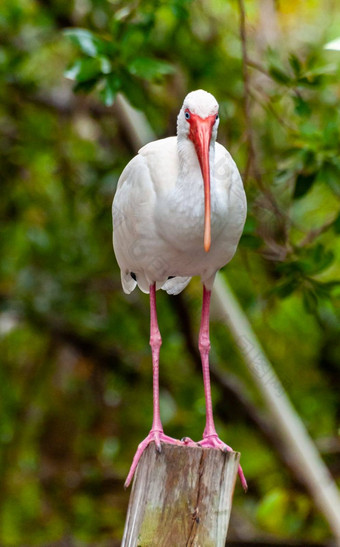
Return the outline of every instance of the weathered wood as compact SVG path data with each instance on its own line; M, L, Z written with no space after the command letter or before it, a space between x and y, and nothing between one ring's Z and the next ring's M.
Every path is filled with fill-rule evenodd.
M218 450L196 447L191 447L162 444L162 453L157 452L152 442L143 454L138 466L133 484L126 520L122 547L168 547L172 546L221 547L225 545L240 454L233 452L224 453Z

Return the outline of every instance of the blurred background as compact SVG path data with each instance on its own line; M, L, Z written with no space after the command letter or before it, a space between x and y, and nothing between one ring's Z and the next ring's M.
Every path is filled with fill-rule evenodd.
M2 0L0 8L0 145L1 166L0 357L0 544L4 546L119 546L130 492L122 487L137 445L149 431L152 417L152 395L148 297L137 290L129 296L122 293L119 271L112 250L111 204L120 172L136 151L136 135L173 136L178 112L186 92L200 87L214 93L220 105L219 141L229 149L242 173L250 210L237 255L223 272L251 324L297 412L314 441L335 482L340 483L339 430L340 404L340 262L340 52L325 49L324 45L340 36L340 12L337 0L209 0L135 0ZM230 545L331 545L335 538L326 511L320 510L291 458L287 457L272 412L262 397L227 326L216 317L211 322L213 393L217 429L222 439L242 453L242 463L250 488L246 496L237 482L229 533ZM197 343L202 289L196 278L177 298L158 292L159 323L163 338L160 366L161 410L166 434L200 440L204 426L205 407ZM144 113L144 118L129 110L123 100Z

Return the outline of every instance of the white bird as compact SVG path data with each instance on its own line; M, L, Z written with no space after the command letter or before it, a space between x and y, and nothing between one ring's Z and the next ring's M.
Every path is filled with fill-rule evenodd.
M150 341L153 365L153 423L149 434L139 446L136 453L125 484L129 484L142 453L148 444L154 440L157 450L161 450L161 442L181 444L164 434L160 416L159 401L159 350L162 342L157 320L156 305L156 290L160 288L174 295L180 293L189 282L192 276L200 275L203 285L203 300L199 344L202 363L206 408L206 424L200 446L231 450L217 435L214 423L210 386L209 361L210 342L209 337L209 313L211 292L216 272L232 259L242 233L246 215L246 199L240 174L229 152L216 141L219 119L218 112L219 106L214 96L202 89L188 93L177 118L177 136L154 141L141 148L138 154L128 164L121 175L113 202L113 244L117 261L120 267L123 290L128 294L138 285L143 292L150 293ZM241 467L238 468L243 487L248 488ZM192 444L187 438L183 443Z

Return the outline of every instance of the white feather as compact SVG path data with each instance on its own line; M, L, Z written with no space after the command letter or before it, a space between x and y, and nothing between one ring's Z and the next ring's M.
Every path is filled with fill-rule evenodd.
M173 295L182 291L194 275L200 275L207 288L211 288L217 270L229 262L234 254L243 229L246 215L246 200L241 178L235 164L228 151L215 141L218 123L218 119L214 127L210 147L211 191L211 247L208 253L203 249L204 215L204 191L202 175L194 145L188 138L187 124L184 115L185 107L203 118L217 113L218 105L213 96L199 89L186 97L178 117L178 136L152 142L143 147L125 168L119 180L113 204L113 220L114 230L113 241L116 257L121 270L123 290L129 294L137 285L143 291L148 293L151 283Z

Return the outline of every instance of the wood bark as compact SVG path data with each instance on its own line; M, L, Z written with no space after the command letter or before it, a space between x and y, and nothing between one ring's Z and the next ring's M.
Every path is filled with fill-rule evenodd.
M182 547L188 546L203 547L221 547L225 545L240 454L235 452L223 453L221 450L163 444L161 454L156 451L154 443L151 443L144 452L139 463L133 484L126 520L122 547L167 547L171 546Z

